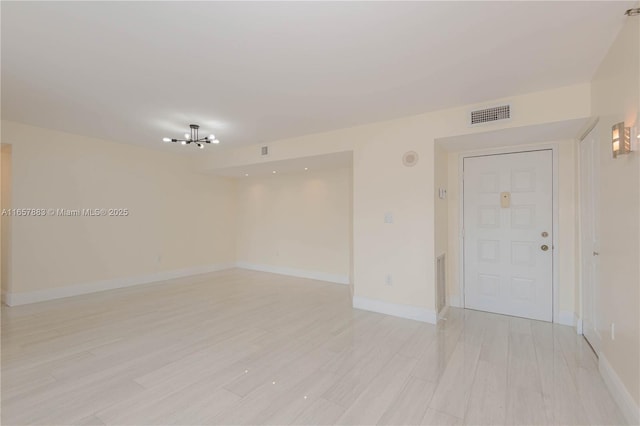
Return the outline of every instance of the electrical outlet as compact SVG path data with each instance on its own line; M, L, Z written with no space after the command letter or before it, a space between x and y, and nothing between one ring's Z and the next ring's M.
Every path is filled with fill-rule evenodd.
M393 213L389 212L386 212L384 216L384 223L390 224L393 223Z
M385 278L385 284L388 286L392 286L393 284L392 280L392 276L391 274L387 274Z
M611 323L611 340L615 340L615 323Z

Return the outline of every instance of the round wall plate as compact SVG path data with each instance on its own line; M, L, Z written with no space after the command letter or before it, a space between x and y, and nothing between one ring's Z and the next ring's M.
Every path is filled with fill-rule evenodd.
M408 151L403 155L402 160L404 165L408 167L412 167L416 165L418 161L419 157L417 153L414 151Z

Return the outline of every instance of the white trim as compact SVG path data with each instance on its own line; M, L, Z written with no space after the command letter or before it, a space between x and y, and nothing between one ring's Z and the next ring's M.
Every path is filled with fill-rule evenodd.
M448 305L445 305L437 315L438 321L439 321L446 317L448 313L449 307Z
M559 192L559 143L549 144L552 151L552 204L553 211L552 224L552 271L553 315L552 321L555 322L559 315L560 311L559 304L560 300L559 283L559 241L560 231L559 226L560 222L560 218L559 214L560 210L559 205L560 201Z
M353 301L353 308L380 313L397 317L409 319L434 324L436 324L438 316L435 311L426 308L415 306L391 303L369 298L354 296Z
M573 327L576 326L576 317L574 312L561 310L558 316L556 321L553 322L560 324Z
M583 335L583 320L576 315L576 330L578 335Z
M518 153L531 151L552 150L552 201L553 208L552 217L552 245L554 248L552 251L552 269L553 303L552 322L559 322L559 274L558 263L559 213L559 145L556 141L552 143L540 143L481 150L461 152L459 155L458 177L459 183L459 262L459 282L460 306L464 308L464 198L464 159L468 157L473 157L483 155L492 155L512 153Z
M151 283L219 271L233 268L235 264L217 264L160 272L147 275L121 278L97 281L37 291L16 293L6 293L4 300L8 306L14 306L34 303L81 295L86 294Z
M636 425L640 424L640 407L635 403L634 399L628 391L623 383L615 371L606 359L602 353L599 354L599 370L611 394L621 410L629 425Z
M597 125L601 117L597 116L595 117L591 117L589 118L587 123L584 127L582 132L579 134L582 135L578 137L578 141L579 143L586 139L593 130Z
M350 285L349 275L334 274L323 272L299 269L284 267L266 265L254 264L243 261L236 262L236 267L251 270L278 274L283 275L329 282L339 284Z

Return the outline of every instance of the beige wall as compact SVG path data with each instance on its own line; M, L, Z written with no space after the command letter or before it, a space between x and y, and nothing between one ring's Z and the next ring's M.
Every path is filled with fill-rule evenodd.
M42 286L38 278L51 275L44 281L53 286L113 276L127 276L159 269L231 260L235 253L225 253L218 242L234 239L230 219L217 206L224 206L225 194L233 193L233 185L225 181L190 174L188 166L171 155L110 143L99 150L85 147L85 139L30 128L31 133L14 130L6 135L24 141L14 155L14 170L20 166L20 175L15 175L14 195L20 189L22 199L14 198L14 206L37 200L49 203L123 203L145 213L152 210L152 200L160 199L165 212L147 221L132 221L123 226L92 226L88 230L58 228L53 225L71 226L55 218L47 218L29 230L24 220L14 225L14 230L49 243L35 249L40 257L70 236L71 253L57 251L58 263L45 261L46 270L28 271L25 260L29 251L24 239L14 247L14 254L20 256L21 272L14 271L14 282L29 282L28 286ZM506 98L378 123L270 143L269 162L349 150L353 152L353 268L354 296L425 311L435 310L436 205L434 188L436 177L435 140L443 137L583 118L590 115L590 85L584 84ZM198 156L195 162L196 170L204 171L265 162L255 145ZM509 101L517 113L509 121L474 127L467 126L469 109ZM114 257L115 239L136 232L146 242L144 247L122 246ZM189 230L199 229L196 246L208 248L187 255ZM406 151L416 151L421 157L415 167L404 167L402 157ZM74 269L57 269L57 265L73 264L75 255L92 259ZM81 250L74 247L79 233L93 244ZM178 211L189 202L194 210L189 216ZM158 227L169 231L170 235L160 241ZM44 185L29 182L30 173L34 173ZM385 213L392 213L394 220L392 225L384 222ZM157 263L158 250L169 265ZM386 275L392 275L392 286L385 283ZM205 216L213 228L204 228ZM77 176L88 175L88 180L78 181ZM114 167L120 167L119 173L111 177ZM56 189L54 185L65 185L65 190ZM214 189L207 197L205 188ZM136 262L126 260L135 256Z
M235 261L235 214L234 183L229 180L193 172L191 160L182 156L27 126L11 122L2 122L2 144L12 144L13 186L13 208L128 208L130 213L128 217L14 217L12 225L12 292L19 293L39 291L106 280L133 277L218 264L228 264Z
M592 87L592 112L601 118L596 128L600 159L599 224L600 248L598 279L601 311L598 315L602 322L602 353L626 387L636 404L640 406L640 273L638 267L640 256L640 227L638 221L640 210L640 151L613 159L611 153L611 126L617 122L624 120L626 126L638 125L640 109L640 42L640 19L629 18L595 75ZM611 335L611 323L615 323L615 341Z
M270 161L274 161L353 150L353 275L355 296L390 304L405 305L431 311L435 310L435 248L436 206L434 202L435 162L434 142L437 138L588 117L590 113L590 84L584 84L507 98L378 123L295 138L270 143ZM257 146L249 146L202 157L198 161L200 169L207 170L262 163ZM492 105L502 101L511 103L516 114L507 122L471 127L466 123L470 108ZM401 156L407 151L416 151L421 158L415 167L404 167ZM385 213L393 213L394 224L384 224ZM385 276L392 275L393 285L386 285Z
M422 124L409 119L391 123L387 126L381 126L373 135L361 134L358 138L361 142L354 151L354 297L383 301L391 304L415 306L431 310L435 310L434 285L434 239L433 184L434 180L433 159L433 148L427 136L423 141L420 134L428 134L432 131ZM418 163L412 167L404 167L401 156L408 151L416 151L419 155ZM385 223L385 216L389 212L393 217L393 223ZM387 275L391 275L392 285L385 284Z
M442 254L447 254L447 262L449 261L448 256L449 243L448 234L449 221L455 219L450 217L448 209L448 193L446 199L440 199L439 194L439 189L443 189L448 190L449 182L449 153L438 145L435 146L434 167L435 171L434 176L435 183L434 188L435 222L435 252L436 258Z
M445 290L446 304L451 305L446 286L449 281L449 276L448 272L451 255L451 251L449 247L448 231L449 225L448 198L448 152L436 143L434 150L434 195L435 217L435 238L434 242L436 258L444 254L445 256ZM441 199L439 193L440 189L447 190L447 194L445 198ZM438 290L436 285L436 299L438 296Z
M243 263L278 268L299 270L314 273L341 276L348 280L350 275L351 205L351 169L342 168L333 170L309 171L291 174L279 174L262 177L239 179L237 183L237 260Z
M232 167L333 153L359 150L363 145L375 142L384 143L378 148L389 153L396 152L395 145L407 145L433 149L434 138L443 138L448 136L480 133L499 129L514 128L581 118L590 117L590 83L581 84L514 96L508 98L488 100L477 104L469 105L381 122L276 141L269 143L269 157L261 158L259 144L215 152L205 152L196 159L198 169L210 171ZM514 116L511 120L479 126L468 126L468 114L470 110L500 103L508 102L513 106ZM431 154L428 159L434 160Z
M2 215L1 219L0 234L0 279L2 282L2 294L3 300L6 293L11 292L11 253L10 249L11 239L11 216L7 215ZM11 146L3 143L0 150L0 177L1 181L0 188L1 192L0 199L0 209L11 209Z
M572 320L576 309L577 268L579 264L577 257L578 233L576 217L577 190L576 171L576 140L565 140L507 148L515 151L543 147L556 146L558 150L558 221L558 281L559 311L566 318ZM460 289L460 255L461 251L460 242L460 193L459 164L460 156L465 152L450 152L448 156L449 171L448 176L449 195L448 200L449 231L448 236L449 250L451 254L448 266L448 275L449 279L447 283L449 299L461 306L462 300Z
M579 286L578 278L580 265L579 252L579 222L576 218L578 217L578 197L579 187L577 179L578 147L577 139L558 142L559 151L558 184L559 215L558 254L558 282L559 308L560 314L576 315L579 309L579 302L576 298L576 290Z

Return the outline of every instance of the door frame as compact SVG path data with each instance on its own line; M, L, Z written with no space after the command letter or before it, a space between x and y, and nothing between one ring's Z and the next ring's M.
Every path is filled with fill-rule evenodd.
M579 300L579 308L576 313L578 317L576 326L577 330L577 334L581 335L589 344L598 358L602 348L602 337L595 329L596 338L595 342L590 341L584 333L584 321L586 304L585 301L586 294L583 261L585 256L589 256L589 253L584 253L583 248L583 244L585 237L582 226L584 214L583 203L583 195L584 187L582 177L582 173L585 167L593 168L594 161L599 162L600 158L595 133L600 120L598 116L583 135L578 141L577 149L576 153L577 157L578 175L577 183L578 195L577 205L578 219L578 253L579 265L577 277L577 281ZM591 151L592 159L592 164L588 165L584 164L582 160L582 143L589 143L588 138L592 141ZM596 290L595 286L597 275L593 277L592 286L592 292ZM592 221L597 221L598 217L594 214L592 214ZM596 312L591 312L593 322L595 320ZM592 205L592 213L595 213L596 207ZM597 246L592 248L593 251L598 250ZM599 241L599 234L595 236ZM597 187L591 189L597 191Z
M459 154L458 174L459 188L459 248L459 263L458 268L459 280L460 302L462 308L466 309L465 296L465 281L464 268L465 264L464 235L464 159L474 157L521 153L548 150L552 150L552 300L552 322L565 324L568 319L562 321L559 314L558 255L559 222L559 143L541 143L482 150L466 151ZM575 319L571 318L572 324Z

